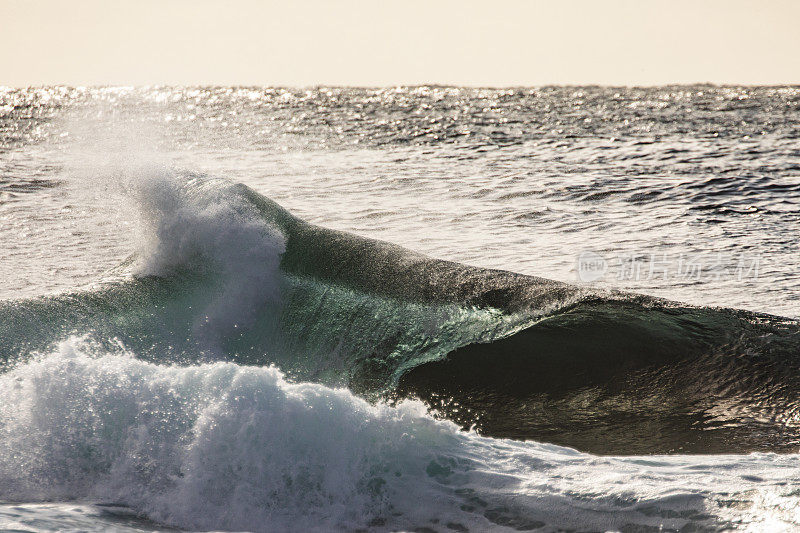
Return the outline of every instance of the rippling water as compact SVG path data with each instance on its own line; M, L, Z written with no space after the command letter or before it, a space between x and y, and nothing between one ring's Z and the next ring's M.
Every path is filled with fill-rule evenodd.
M372 90L329 88L302 90L246 88L67 89L6 90L0 94L1 239L8 253L0 265L6 284L0 290L4 297L66 289L95 279L98 273L114 265L131 245L103 210L103 188L102 179L87 187L85 160L126 159L133 149L156 153L161 160L244 182L309 221L394 242L436 257L576 282L576 260L583 251L593 250L608 261L608 273L596 283L707 305L723 305L793 316L800 316L800 257L796 252L800 189L800 88L750 88L697 86L642 89L560 87L506 90L427 87ZM83 177L80 195L70 194L62 184ZM684 267L691 258L701 265L701 273ZM624 265L637 258L638 276Z

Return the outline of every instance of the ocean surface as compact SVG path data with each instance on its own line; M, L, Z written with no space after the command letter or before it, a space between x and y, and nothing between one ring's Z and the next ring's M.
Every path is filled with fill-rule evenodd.
M83 531L791 531L800 528L800 313L800 88L699 86L642 88L558 87L496 89L438 87L358 88L0 88L0 531Z

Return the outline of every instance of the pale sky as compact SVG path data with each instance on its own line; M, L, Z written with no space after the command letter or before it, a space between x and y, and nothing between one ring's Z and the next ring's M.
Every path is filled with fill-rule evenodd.
M401 1L307 0L261 1L161 0L0 0L0 85L21 86L48 84L87 85L217 84L306 86L311 85L347 85L378 86L431 83L482 86L566 84L636 85L706 82L725 84L800 84L800 0L593 0L493 1L405 0Z

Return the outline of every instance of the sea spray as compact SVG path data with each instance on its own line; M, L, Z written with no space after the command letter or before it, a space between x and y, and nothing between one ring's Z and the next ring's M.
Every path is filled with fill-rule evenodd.
M147 236L141 255L134 268L135 275L168 276L178 271L211 274L217 281L212 299L201 311L193 326L193 335L208 348L220 354L225 339L252 326L260 313L269 305L273 312L278 312L280 293L279 264L285 245L284 238L246 199L224 187L216 187L214 181L199 182L198 178L167 172L150 172L130 189L139 205Z

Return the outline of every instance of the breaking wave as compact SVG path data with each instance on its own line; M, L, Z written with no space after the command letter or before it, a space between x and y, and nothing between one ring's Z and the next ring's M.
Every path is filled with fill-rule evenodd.
M196 364L223 360L240 365L276 365L293 381L311 381L332 387L344 387L370 401L398 401L410 397L420 398L439 415L488 436L543 440L596 453L624 453L792 451L800 444L800 422L797 399L800 386L800 325L794 320L737 310L690 306L644 296L612 292L596 292L549 280L432 259L394 245L308 224L245 186L203 176L158 171L136 185L132 193L144 215L147 237L140 253L126 261L116 279L79 293L0 303L0 353L8 366L22 363L34 353L51 351L57 342L72 335L86 336L107 351L121 345L144 361L160 364Z

